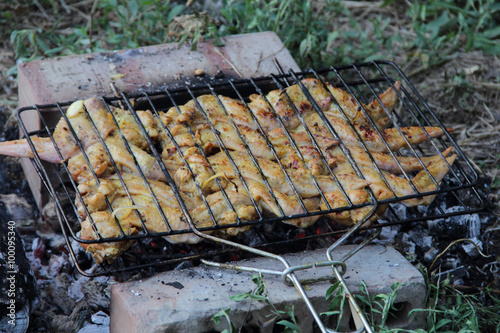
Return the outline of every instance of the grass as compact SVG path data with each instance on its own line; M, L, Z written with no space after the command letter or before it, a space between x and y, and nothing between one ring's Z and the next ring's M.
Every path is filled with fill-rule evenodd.
M451 280L447 278L442 281L430 282L427 298L428 307L424 309L412 309L407 317L419 315L425 319L425 328L410 330L391 327L391 319L397 316L399 311L397 301L398 291L405 285L398 283L392 285L390 293L384 294L370 295L367 285L362 282L359 287L359 291L354 295L374 332L383 333L444 333L453 332L466 333L489 332L500 332L500 298L493 292L489 290L464 294L451 285ZM252 291L231 296L230 300L239 301L248 300L265 303L269 311L269 321L281 326L283 333L300 332L292 307L286 306L286 311L277 310L272 301L268 298L264 278L260 275L255 275L251 278L256 287ZM329 303L327 311L320 314L325 321L337 323L333 330L347 329L340 326L344 311L343 310L348 302L346 295L339 282L335 282L327 291L325 296ZM231 333L239 331L245 326L237 327L231 318L231 308L226 308L213 315L213 321L219 326L225 320L229 328L224 330L223 333Z
M426 68L441 64L463 51L480 50L488 54L500 54L500 27L496 23L500 15L500 4L494 0L474 1L456 1L446 0L426 2L411 2L409 6L395 1L385 1L383 6L407 6L407 19L411 20L412 31L401 30L396 32L389 28L395 20L381 15L370 15L366 17L371 29L362 26L342 0L327 0L323 3L303 0L264 1L260 0L224 0L219 19L214 21L195 13L182 2L155 0L133 0L125 2L114 0L104 0L94 1L87 18L78 24L66 28L61 15L63 8L54 0L45 0L38 3L58 19L42 28L14 29L4 28L4 34L10 34L10 42L14 47L17 59L27 61L43 57L121 49L177 41L191 41L195 43L202 38L218 38L231 34L275 30L301 67L319 67L328 64L343 64L384 58L389 60L404 49L409 56L407 61L419 61ZM2 13L2 19L5 23L13 18L13 14L7 11ZM188 20L188 25L178 25L180 17ZM32 8L36 2L28 1Z
M274 322L282 327L282 333L288 333L299 332L299 330L295 316L293 307L286 306L286 311L278 310L275 306L273 302L269 299L263 276L261 275L254 275L251 280L255 285L254 289L247 293L241 293L234 296L230 296L230 299L234 301L239 302L246 300L261 302L265 303L269 311L268 317L270 322ZM231 319L231 311L230 307L225 309L222 309L216 314L212 318L217 325L221 324L223 318L225 319L229 328L221 332L224 333L232 333L241 331L234 325ZM250 307L248 311L251 311L251 302Z

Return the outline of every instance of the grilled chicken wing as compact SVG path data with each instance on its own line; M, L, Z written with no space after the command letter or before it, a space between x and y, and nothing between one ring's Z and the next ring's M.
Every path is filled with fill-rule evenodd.
M446 158L446 160L441 159L430 162L427 166L427 170L422 170L413 178L409 181L405 179L383 171L379 173L374 169L364 165L358 165L364 177L371 182L369 186L378 200L384 200L396 197L401 197L413 195L417 195L422 193L436 191L437 187L434 181L439 184L442 180L449 170L449 166L453 164L457 156L455 154ZM402 202L408 206L424 205L429 204L433 200L433 196L426 196L422 198L408 199ZM350 170L350 165L346 164L341 164L336 168Z
M269 131L278 127L278 122L275 115L278 115L286 128L291 129L295 128L301 124L299 117L305 117L313 112L316 105L324 112L334 116L345 117L355 124L361 126L371 126L371 122L367 119L370 117L377 127L381 129L385 128L390 120L389 115L392 111L398 99L398 95L396 91L400 89L401 83L397 81L394 85L395 90L392 87L388 89L369 104L359 104L354 97L343 90L324 83L316 79L305 79L300 82L314 101L314 105L298 84L290 86L282 90L276 90L272 91L266 95L266 99L258 95L252 95L250 98L252 102L249 106L255 113L257 117L263 123L271 123L271 126L267 127ZM269 103L276 112L275 114L269 106Z
M142 127L143 127L150 139L155 142L159 136L159 132L154 118L152 112L148 110L144 111L136 111L137 118L139 119L140 123L138 123L130 111L111 106L110 108L124 138L132 145L141 149L145 150L149 149L150 146L146 137L143 133Z
M103 177L118 172L130 172L139 175L143 173L146 178L155 180L166 181L166 177L157 160L152 156L134 145L130 146L132 154L131 155L122 139L110 135L104 142L108 150L99 141L86 149L85 153L90 163L90 166L87 162L85 155L81 152L77 155L70 158L68 162L68 169L75 180L80 184L94 178L93 172L98 177ZM113 167L112 160L117 165L118 171Z
M67 109L66 115L77 137L81 142L84 149L100 141L99 136L105 138L117 128L110 116L103 102L95 97L84 101L80 100L73 103ZM64 117L60 119L53 134L53 138L59 150L56 149L51 138L33 136L31 139L37 152L41 159L54 163L60 163L79 153L80 149L75 138ZM19 157L33 157L34 155L29 144L26 139L18 140L0 143L0 154ZM94 126L98 129L99 133L95 131Z
M388 154L373 152L367 153L364 149L357 147L348 147L351 156L357 165L363 165L369 167L373 167L373 162L382 170L397 175L402 174L404 172L420 171L431 164L439 161L443 158L440 154L430 157L416 157L396 156L394 157ZM328 151L335 160L337 164L349 163L348 159L339 147L334 148L329 150ZM452 149L451 147L442 152L442 156L446 157L451 153ZM370 157L373 157L373 161Z
M280 166L274 162L261 159L257 159L259 169L247 155L236 152L230 154L238 170L235 170L227 155L221 152L209 157L215 172L223 174L224 177L232 179L241 176L245 179L264 183L264 177L271 187L287 195L295 195L295 192L304 198L319 196L319 191L318 187L324 192L338 191L339 188L335 180L328 176L321 175L314 177L318 185L313 182L311 173L307 170L303 169L287 169L286 172L292 183L290 183ZM335 175L338 179L340 183L344 183L348 188L355 189L365 188L370 183L354 176L354 174L340 173ZM260 173L259 168L262 170L262 174Z
M318 210L320 199L319 197L305 198L301 198L294 195L287 195L275 189L270 191L265 185L260 182L249 179L245 179L245 184L248 189L248 193L254 200L261 211L270 216L284 217L283 223L293 225L298 227L305 228L315 223L320 216L309 216L301 218L287 219L289 217L313 212ZM232 179L226 188L239 193L243 192L245 187L240 179Z
M241 184L237 174L241 175L252 197L262 200L263 208L267 211L279 215L291 216L316 211L320 202L320 190L324 193L328 204L322 201L321 207L327 211L328 206L332 209L350 206L345 195L354 197L350 199L359 205L358 198L366 198L366 195L360 196L357 190L363 189L370 183L357 177L354 172L349 172L344 169L335 174L335 181L332 177L322 175L314 177L315 183L310 172L304 169L290 169L286 170L291 183L287 179L281 168L275 163L265 160L257 160L259 167L263 172L262 176L249 157L234 151L231 156L239 171L234 169L227 155L219 153L209 158L216 172L221 174L232 183ZM309 226L316 221L318 217L312 217L289 220L285 223L303 227ZM357 221L352 220L351 213L343 214L341 221L345 224L353 224ZM268 182L270 191L265 184L264 177ZM278 206L282 206L282 214ZM243 191L244 187L239 190ZM307 199L312 199L306 202Z
M189 230L191 229L181 208L169 187L163 183L150 180L147 184L143 178L130 174L125 173L120 176L113 175L101 180L99 186L94 180L80 185L80 190L85 206L88 210L91 218L84 212L83 205L77 201L81 215L88 216L82 224L81 238L86 240L99 239L92 226L92 220L102 238L111 238L126 235L136 234L140 230L150 233L156 233L176 231L184 232L164 237L171 243L188 243L193 244L202 240ZM248 196L234 191L226 191L229 202L222 196L222 192L218 192L206 197L209 208L204 203L184 195L183 199L195 226L199 228L229 225L233 226L223 231L230 236L249 229L248 225L240 228L239 223L258 219L257 211ZM134 242L111 242L85 246L86 250L91 252L98 263L104 260L112 261ZM153 195L157 200L152 200Z
M121 237L134 235L138 233L137 229L133 228L126 224L118 224L108 211L98 211L91 214L91 218L98 233L94 229L90 218L85 219L81 224L81 232L80 237L84 240L91 241L99 239L99 235L103 238L117 239ZM92 254L96 263L99 264L105 261L111 263L134 244L135 240L125 240L127 241L122 241L98 243L80 243L81 246L88 252Z
M442 136L445 132L439 127L409 127L391 128L380 130L380 136L376 130L362 125L355 125L352 127L348 122L341 118L327 113L327 118L332 127L343 143L347 146L362 147L361 141L365 144L368 150L372 152L377 152L386 153L390 151L397 151L404 147L421 143L429 139ZM306 120L313 135L323 137L332 135L318 114L311 114ZM446 129L451 132L453 129ZM403 135L398 131L400 130Z
M334 87L328 83L324 83L315 79L306 79L301 82L306 88L318 105L324 112L343 117L345 115L354 124L372 127L372 123L368 117L373 121L377 128L382 129L386 127L390 120L389 115L392 111L398 99L398 95L396 91L400 89L401 83L398 81L394 83L394 90L392 87L388 89L375 99L368 105L358 103L354 97L342 89Z

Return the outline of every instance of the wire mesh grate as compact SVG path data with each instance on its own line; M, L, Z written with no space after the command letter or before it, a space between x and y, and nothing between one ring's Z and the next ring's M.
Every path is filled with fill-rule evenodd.
M483 209L484 202L478 188L478 174L450 133L398 67L392 63L380 61L362 64L305 71L252 79L206 82L145 93L136 96L102 97L94 100L105 120L95 116L91 107L83 102L79 110L89 122L84 133L74 118L74 103L57 103L20 109L18 115L25 135L49 138L61 163L47 164L37 150L37 139L28 140L34 154L33 163L50 195L55 202L71 254L82 274L97 275L168 264L225 254L231 255L235 250L219 244L200 244L192 228L223 238L230 237L251 246L280 248L285 244L335 237L351 227L343 225L347 216L351 223L365 219L378 221L365 229L471 213ZM119 251L108 254L114 263L101 265L91 272L87 271L88 259L80 253L80 244L101 251ZM29 134L20 115L25 112L33 112L39 117L42 130ZM70 158L55 126L62 117L67 137L74 143L74 153ZM399 216L394 207L403 204L414 206L406 216ZM397 102L392 112L384 96L386 91L392 91ZM459 207L451 210L441 207L444 199ZM450 160L445 153L448 149L456 155L456 160ZM436 165L448 171L437 177ZM106 133L102 126L107 121L113 129ZM355 191L347 185L355 182L359 188ZM87 237L79 228L87 225ZM75 171L76 155L81 167ZM93 151L88 143L93 135ZM399 191L399 183L407 192ZM436 136L429 128L441 133Z

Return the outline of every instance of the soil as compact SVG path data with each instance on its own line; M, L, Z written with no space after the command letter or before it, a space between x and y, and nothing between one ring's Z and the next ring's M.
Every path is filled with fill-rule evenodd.
M480 233L477 237L482 243L483 252L490 257L485 258L466 242L457 243L450 251L443 252L446 247L459 238L469 237L468 229L456 234L444 232L438 224L424 223L384 228L383 236L404 253L416 255L411 260L424 265L437 273L455 270L455 283L465 290L488 287L500 290L498 275L500 252L500 168L500 59L493 55L463 51L454 58L437 67L425 68L420 60L407 62L405 54L396 55L393 61L402 65L403 70L440 119L444 120L447 126L455 129L454 138L474 164L481 176L481 188L488 201L487 210L479 215ZM109 311L109 299L106 299L107 285L111 279L98 279L89 284L73 298L65 296L68 288L74 282L48 272L49 263L40 259L40 266L34 270L40 272L40 267L45 266L44 277L39 280L40 294L57 295L61 300L39 302L33 314L33 321L37 327L31 328L32 332L53 330L55 326L64 332L77 331L76 326L81 327L92 315L101 310ZM14 50L7 34L9 26L16 29L51 28L54 23L51 10L44 12L22 1L15 1L14 4L0 4L0 12L12 12L14 17L0 22L0 70L2 74L0 81L0 140L10 140L18 136L15 114L18 104L18 89L16 77L6 73L16 64ZM5 171L0 186L0 194L16 193L34 207L35 206L17 159L0 157L0 164ZM349 1L351 13L362 15L371 9L397 20L396 28L402 29L410 23L399 9L388 7L374 9L369 2L360 2L354 7L355 1ZM59 26L61 30L79 24L85 23L93 1L87 0L70 7ZM24 230L26 247L30 255L36 257L39 244L32 243L37 236L28 226ZM87 284L69 268L71 272L67 278L79 280L79 284ZM55 248L44 248L44 251L51 251L59 257L65 252ZM80 294L85 300L74 312L76 300ZM41 213L33 210L33 219L41 219ZM63 325L66 320L76 325L69 328ZM433 261L440 252L444 254L437 262ZM97 294L104 295L100 298L90 296Z

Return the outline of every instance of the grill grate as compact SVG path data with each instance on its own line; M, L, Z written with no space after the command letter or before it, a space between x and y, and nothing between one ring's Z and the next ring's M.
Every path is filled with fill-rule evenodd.
M137 110L149 110L164 134L162 143L170 142L172 154L178 154L181 165L188 175L198 174L189 160L189 156L171 127L160 121L168 109L182 114L185 103L192 99L204 125L214 136L210 148L197 142L200 128L186 127L186 138L195 142L194 148L211 170L218 170L213 155L223 156L232 175L229 180L227 174L219 175L206 183L193 182L194 192L199 194L206 211L206 220L197 229L224 238L240 230L251 229L234 237L237 241L254 247L269 248L278 251L286 244L292 244L287 251L300 242L307 247L312 239L334 239L349 229L323 217L304 230L276 222L285 221L298 225L297 219L332 214L339 216L348 212L361 214L359 226L363 229L380 228L388 225L413 222L475 212L483 208L484 202L477 188L478 176L470 162L439 119L397 66L392 63L381 61L355 65L306 71L246 80L214 81L184 85L134 96L121 95L116 97L101 98L116 127L121 120L114 112L116 106L129 111L146 141L150 154L158 163L160 173L172 191L168 194L178 207L184 227L171 225L168 213L161 209L162 201L153 183L145 182L145 192L152 199L151 206L159 212L163 228L161 232L153 231L136 201L127 179L118 176L116 181L124 190L124 196L133 205L128 208L140 223L139 231L132 234L118 221L122 208L113 207L113 200L106 196L105 205L113 214L119 233L108 237L91 217L91 229L98 234L97 239L83 239L77 228L91 213L84 203L87 198L80 194L79 184L73 179L67 162L49 165L41 160L32 140L28 141L34 153L33 163L43 182L57 206L62 227L72 256L80 273L92 276L148 267L175 264L184 261L219 255L232 255L235 249L223 244L171 244L161 237L186 237L194 231L193 212L172 170L161 158L165 148L150 135ZM314 200L325 204L319 209L311 209L310 199L301 195L297 176L280 160L279 146L274 145L261 118L250 112L248 122L256 124L254 132L260 135L284 181L283 187L289 187L289 197L296 205L296 213L288 214L275 182L262 166L265 161L258 155L249 135L227 107L221 96L232 97L248 109L251 101L247 96L257 93L269 106L268 91L279 90L284 101L293 101L294 95L287 87L294 86L299 88L324 126L326 137L337 142L346 163L360 179L365 179L367 171L358 163L338 127L333 125L321 106L322 101L314 99L302 81L306 78L318 79L323 87L328 82L352 95L354 102L368 104L374 100L381 103L379 95L399 82L403 84L397 93L399 100L397 108L389 115L390 126L405 139L406 147L392 153L389 141L381 140L389 156L395 160L402 179L407 181L415 194L398 195L394 190L388 198L379 198L368 186L366 192L368 196L364 201L354 203L319 141L321 132L302 115L301 105L291 104L293 121L304 128L303 133L311 143L314 152L319 153L319 165L324 167L324 174L337 186L345 204L335 208L322 187L319 176L315 176L306 162L305 167L309 172L304 176L318 195ZM27 137L34 135L51 138L62 161L64 154L53 135L55 123L61 116L70 124L66 111L71 103L56 103L20 109L18 115L21 127ZM136 241L134 245L111 265L103 264L93 271L88 271L88 263L79 253L79 244L104 244L112 241L125 243ZM400 156L414 157L418 164L425 165L422 157L436 155L450 170L443 181L434 178L429 166L423 168L419 175L427 175L433 189L420 192L412 180L418 172L406 171L398 160ZM217 106L228 121L224 125L240 142L240 155L233 153L234 149L221 131L213 110L205 107L197 98L203 95L213 96ZM356 134L361 144L359 149L369 157L373 169L390 190L391 176L376 165L374 156L337 100L332 98L340 111L340 116ZM290 150L299 156L299 163L307 160L286 117L276 117L275 121L282 132ZM441 128L445 134L435 138L424 130L426 141L413 145L407 135L403 135L407 126L425 127L430 126ZM429 206L412 208L407 216L400 217L393 208L405 200L420 199L434 194L440 197ZM220 195L227 214L234 217L230 224L221 225L214 211L216 207L205 187L211 183ZM268 204L275 205L274 215L266 214L248 176L248 168L254 168L262 190L269 194ZM41 120L42 130L29 134L20 115L25 112L35 112ZM244 219L234 201L235 192L249 197L248 209L255 209L254 219ZM114 158L103 134L98 139L107 155L111 157L109 168L119 176L124 169ZM384 132L364 107L358 109L366 118L372 135L384 138ZM134 163L139 164L136 150L123 131L117 131L128 153L134 156ZM441 152L450 146L458 157L451 166ZM102 186L102 180L91 166L91 156L83 154L95 182ZM452 201L460 208L447 212L439 204L440 200ZM370 225L363 223L386 209L385 214L378 219L378 223ZM140 178L145 180L147 170L136 167ZM98 125L89 117L94 132L99 133ZM82 141L76 139L80 151L85 151ZM73 137L77 138L75 129L69 126Z

